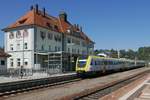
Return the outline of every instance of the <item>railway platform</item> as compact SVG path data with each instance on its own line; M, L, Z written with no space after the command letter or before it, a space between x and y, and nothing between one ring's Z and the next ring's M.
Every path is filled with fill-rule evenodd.
M81 98L79 97L86 96L91 93L93 93L93 92L101 89L102 90L103 90L106 88L118 83L118 82L122 82L126 79L137 76L140 73L145 73L147 71L149 72L150 69L148 68L138 68L140 69L136 69L128 71L116 73L109 75L95 78L91 79L86 79L79 81L62 85L61 86L51 87L46 88L32 91L28 91L28 92L17 95L17 94L15 95L2 98L4 100L57 100L75 100L73 99L77 100ZM103 93L108 92L111 90L113 90L113 88L111 89L109 89L106 91L105 92L103 91ZM88 98L90 100L94 98ZM138 78L142 77L140 76L141 77L136 77ZM143 76L142 79L144 79ZM83 98L85 99L87 97ZM99 95L98 98L100 97ZM107 100L106 98L105 100ZM114 98L113 100L115 100ZM81 99L82 100L82 97Z
M148 78L146 78L142 81L143 82L139 84L134 88L132 89L127 93L123 96L118 99L121 100L150 100L150 74L146 77Z
M24 76L21 78L20 76L16 77L10 77L12 76L8 77L4 76L0 76L0 84L6 83L10 82L8 83L12 82L16 82L19 81L17 82L22 81L31 80L44 78L57 77L62 76L73 75L77 74L74 72L70 72L66 73L61 73L57 74L49 75L45 73L35 73L31 76Z
M115 91L114 91L111 93L102 97L103 98L98 98L101 100L150 100L150 73L147 73L146 75L142 77L137 79L137 80L134 81L129 84L126 85L120 88Z

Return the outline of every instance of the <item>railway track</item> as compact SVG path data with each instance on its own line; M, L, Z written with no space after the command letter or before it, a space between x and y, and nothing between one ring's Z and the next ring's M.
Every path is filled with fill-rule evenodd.
M64 76L66 77L61 76L57 77L46 78L31 80L21 81L15 82L11 82L3 84L0 84L0 99L4 97L8 97L8 96L17 94L18 93L28 92L29 91L41 89L49 87L53 87L53 88L58 86L66 84L70 84L81 80L81 78L79 78L75 75L71 75L69 76Z
M130 74L126 76L123 77L125 78L118 78L111 82L106 82L102 81L102 84L98 85L98 84L88 89L88 88L83 89L85 90L79 90L78 92L78 87L80 88L80 85L82 88L82 84L86 84L91 80L95 80L94 78L81 81L83 79L78 78L73 75L73 76L66 77L66 79L61 77L52 79L45 79L46 82L45 82L41 80L40 81L38 82L36 79L35 82L30 82L26 85L22 83L22 84L24 88L14 89L16 90L1 92L0 95L0 100L9 100L9 98L14 98L11 100L21 100L21 98L25 98L27 99L24 100L35 100L36 100L36 97L40 98L38 100L50 100L47 98L52 98L52 100L58 98L58 100L96 100L112 92L125 85L130 83L135 80L143 76L149 72L149 70L139 69L141 71L137 72L133 70L130 73L132 72L135 74ZM44 93L49 94L42 96L38 94L46 94ZM36 84L31 84L37 82L36 86L31 86ZM1 86L0 84L0 91L2 91ZM107 79L111 78L111 75L109 78L109 75ZM70 91L70 92L67 93L67 90ZM129 72L122 72L124 73L128 73ZM39 83L42 81L44 83ZM77 92L71 92L71 91L75 91ZM30 83L30 87L28 86L29 84ZM10 90L10 88L6 89L9 90ZM64 94L63 91L66 91ZM103 78L101 79L105 79L107 78ZM78 86L76 89L75 87L77 86ZM32 97L34 97L31 99L30 97ZM118 75L113 74L116 76ZM30 98L27 98L25 97L28 97ZM19 82L18 84L20 84ZM21 95L19 95L20 93ZM23 93L24 95L22 95ZM25 91L25 94L24 93Z
M79 96L77 97L72 98L75 100L97 100L104 96L109 94L109 93L113 92L118 89L136 80L142 77L148 73L148 71L144 72L143 72L136 75L134 75L130 77L119 81L111 85L111 84L105 87L106 88L98 89L94 91L90 90L86 92L88 93Z

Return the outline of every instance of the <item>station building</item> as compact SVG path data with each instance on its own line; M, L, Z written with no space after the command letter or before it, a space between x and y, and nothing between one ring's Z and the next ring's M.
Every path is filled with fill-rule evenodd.
M69 66L75 67L76 66L72 64L73 63L79 55L88 55L93 54L94 48L94 42L82 31L82 27L81 27L77 24L72 24L68 21L67 17L68 17L66 13L62 11L62 12L59 13L58 17L56 17L49 15L46 11L44 7L41 11L37 5L34 6L31 6L30 11L28 11L25 15L20 18L14 23L3 29L2 30L6 33L4 34L5 38L5 52L12 56L7 59L7 65L8 69L19 69L23 67L24 69L31 70L36 69L36 70L44 68L55 69L60 69L60 68L65 70L69 69ZM74 68L72 68L69 70L74 70ZM71 63L70 65L69 62L71 62ZM57 62L60 61L59 63Z

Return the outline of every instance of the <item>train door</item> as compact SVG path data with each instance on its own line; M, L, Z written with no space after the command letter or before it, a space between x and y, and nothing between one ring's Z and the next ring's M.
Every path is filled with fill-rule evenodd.
M102 73L105 73L106 71L107 62L104 58L102 61L103 62L102 69Z

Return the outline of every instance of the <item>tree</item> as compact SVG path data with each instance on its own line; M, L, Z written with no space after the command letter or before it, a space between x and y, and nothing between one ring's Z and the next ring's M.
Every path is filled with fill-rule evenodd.
M138 49L137 56L138 54L138 59L143 60L150 61L150 47L141 47Z

